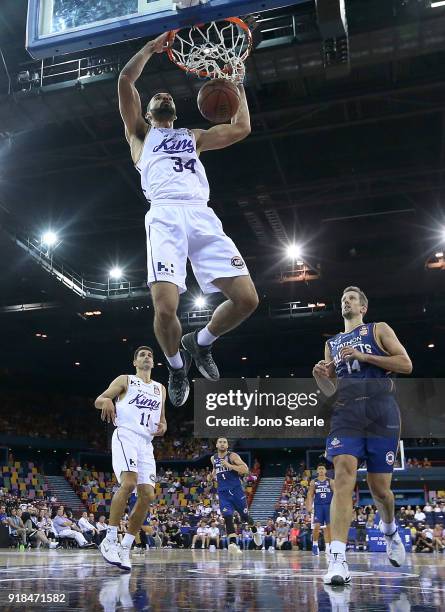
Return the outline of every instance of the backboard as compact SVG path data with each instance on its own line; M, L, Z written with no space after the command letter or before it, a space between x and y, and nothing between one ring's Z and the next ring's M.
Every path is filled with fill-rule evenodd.
M303 4L309 0L227 0L202 0L199 5L188 8L178 9L172 0L28 0L27 34L26 47L33 58L41 59L95 48L141 37L151 36L182 27L219 20L224 18L250 14L296 4Z

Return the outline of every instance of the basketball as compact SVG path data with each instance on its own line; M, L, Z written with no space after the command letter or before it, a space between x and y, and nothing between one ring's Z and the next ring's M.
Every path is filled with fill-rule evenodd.
M237 112L240 104L240 96L237 86L231 82L224 79L216 79L206 82L201 88L198 95L198 107L204 118L211 122L216 124L228 122Z

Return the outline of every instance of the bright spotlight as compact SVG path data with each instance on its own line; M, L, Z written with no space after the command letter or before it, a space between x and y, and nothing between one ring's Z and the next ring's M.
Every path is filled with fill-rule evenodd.
M122 277L123 273L122 269L119 267L114 267L110 270L109 275L109 277L115 280L119 280Z
M42 239L41 240L43 245L50 247L54 246L58 241L58 237L56 233L52 231L49 230L42 235Z
M204 298L205 297L199 296L201 297L196 298L194 303L195 307L199 308L200 309L206 306L206 302Z
M442 228L441 233L441 238L444 243L445 241L445 228Z
M287 247L287 257L292 260L297 260L301 259L303 251L301 246L297 244L293 243Z

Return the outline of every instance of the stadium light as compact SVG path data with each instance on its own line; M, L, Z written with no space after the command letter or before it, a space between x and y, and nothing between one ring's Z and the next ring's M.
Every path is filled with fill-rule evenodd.
M441 238L444 243L445 241L445 226L443 229L442 227L441 234Z
M58 237L56 233L50 230L47 230L42 236L41 241L43 245L49 248L53 247L58 241Z
M297 260L301 259L303 250L301 246L295 243L291 243L287 248L287 257L292 260Z
M437 1L432 1L431 4L431 8L436 8L445 6L445 0L439 0Z
M205 297L200 296L196 298L194 303L195 307L200 309L206 306L206 302L204 298Z
M117 280L121 279L123 272L121 268L117 266L111 269L109 273L109 277L112 279Z

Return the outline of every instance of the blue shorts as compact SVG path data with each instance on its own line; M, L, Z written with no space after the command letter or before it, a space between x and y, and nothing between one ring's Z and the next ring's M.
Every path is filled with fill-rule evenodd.
M328 526L330 523L330 504L314 504L314 511L313 518L312 522Z
M351 455L357 458L360 464L365 459L368 473L392 473L399 443L401 421L399 408L393 395L387 394L375 397L351 399L344 403L340 401L336 402L331 420L331 426L326 445L326 456L331 462L336 455Z
M232 516L236 510L240 514L241 518L248 516L248 512L247 499L243 487L234 487L234 488L222 491L218 491L219 503L221 514L226 517Z

